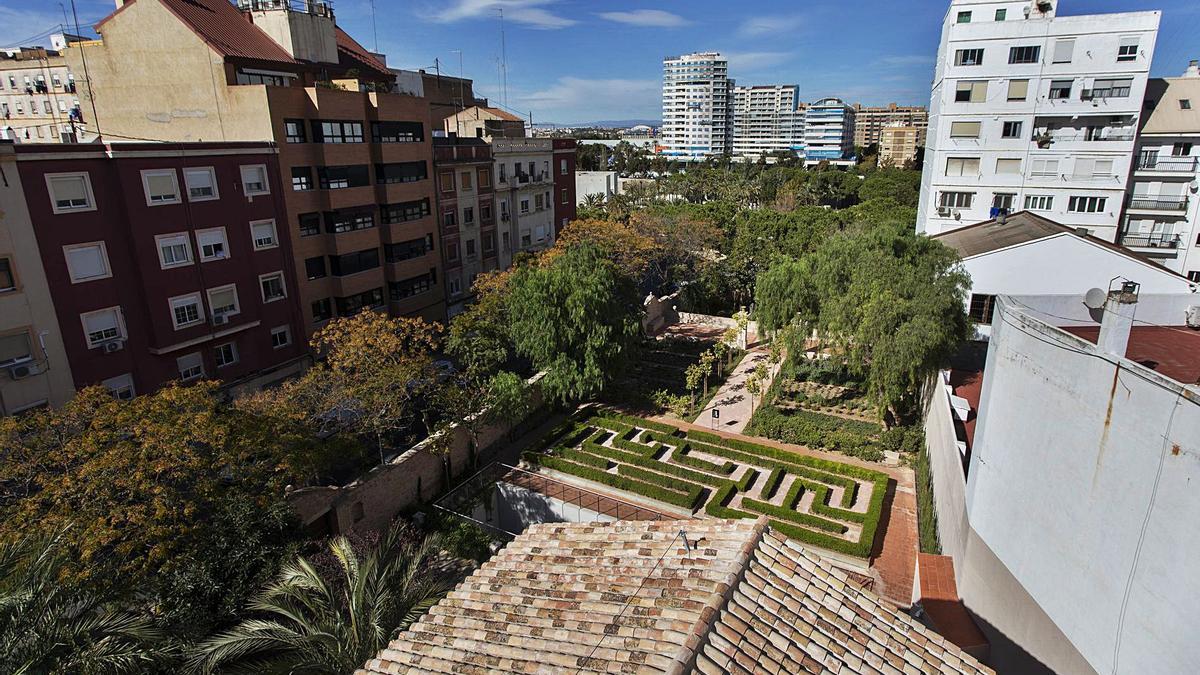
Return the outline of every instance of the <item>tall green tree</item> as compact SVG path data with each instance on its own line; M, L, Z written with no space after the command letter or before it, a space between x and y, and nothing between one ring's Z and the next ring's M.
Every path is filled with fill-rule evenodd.
M623 368L630 357L639 328L637 317L640 309L633 280L626 277L601 248L587 241L582 241L563 251L544 265L521 269L514 273L508 299L509 335L518 353L530 359L536 368L547 371L542 384L548 398L562 402L577 401L597 395Z

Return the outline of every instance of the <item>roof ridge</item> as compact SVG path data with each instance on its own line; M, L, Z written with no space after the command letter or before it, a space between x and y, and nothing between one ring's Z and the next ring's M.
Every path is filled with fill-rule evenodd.
M706 602L690 632L691 637L685 640L675 655L673 668L667 673L675 675L695 670L697 658L708 641L714 625L740 585L744 581L748 565L761 543L768 528L768 519L764 516L758 516L749 534L732 563L727 583L722 584L725 588L714 591Z

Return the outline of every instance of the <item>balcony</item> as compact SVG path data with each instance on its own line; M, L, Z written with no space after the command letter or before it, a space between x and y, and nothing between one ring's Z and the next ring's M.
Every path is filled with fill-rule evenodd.
M1186 212L1188 205L1188 201L1186 197L1168 197L1132 196L1129 201L1128 206L1130 210L1155 211L1163 211L1180 213Z
M1191 157L1168 157L1160 158L1156 156L1140 156L1136 165L1136 171L1163 173L1185 174L1196 173L1197 158Z
M1133 233L1123 232L1120 237L1120 244L1128 247L1162 249L1174 250L1179 248L1182 240L1181 235L1172 233Z

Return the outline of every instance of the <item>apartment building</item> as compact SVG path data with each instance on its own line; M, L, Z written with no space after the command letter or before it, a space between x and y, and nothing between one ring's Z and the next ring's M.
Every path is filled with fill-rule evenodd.
M452 136L434 138L434 162L438 199L438 219L440 224L447 307L449 317L462 312L471 294L473 281L480 273L498 269L497 220L493 172L492 147L484 140L472 137L462 138Z
M805 112L804 142L806 163L813 164L823 161L838 163L850 163L854 156L854 131L856 123L856 110L840 99L831 97L822 99L809 105Z
M669 56L663 60L662 124L661 137L662 155L678 161L696 161L729 153L732 148L731 98L734 82L728 78L728 61L718 52L698 52L679 56Z
M878 147L878 162L880 166L889 167L907 167L912 165L916 160L918 149L922 147L923 130L906 123L893 123L883 127L879 134Z
M446 134L454 134L460 137L489 138L522 138L526 136L526 123L523 118L498 108L478 105L454 113L445 118L443 123Z
M496 201L500 220L498 231L500 236L498 262L500 268L509 268L516 253L540 251L553 245L556 234L556 223L554 193L556 180L551 170L555 163L554 138L495 138L491 142L495 166Z
M87 142L94 139L94 134L89 131L76 89L74 75L60 51L71 41L79 41L75 37L58 34L50 37L55 49L38 46L0 49L0 138L25 143Z
M928 111L922 106L900 106L893 102L887 106L873 107L855 104L856 120L854 138L854 146L865 147L881 143L881 138L884 128L898 124L910 126L919 130L922 144L924 140L924 134L928 124Z
M804 107L799 101L799 87L794 85L733 86L732 125L732 155L753 160L776 153L802 154L804 148Z
M172 380L224 379L230 386L254 387L294 374L304 365L303 316L297 301L290 232L278 218L285 211L276 148L266 143L93 144L17 145L15 157L36 234L38 253L18 261L36 271L35 259L41 261L75 387L102 384L123 398L150 392Z
M304 315L301 337L309 335L334 316L348 316L367 308L385 309L391 314L445 320L445 294L436 285L441 275L440 235L432 214L435 202L428 100L394 91L395 79L380 56L367 51L337 26L329 3L241 0L236 7L225 0L139 0L125 3L96 26L102 39L73 45L65 54L74 71L86 56L90 75L90 94L105 134L172 141L274 141L279 147L278 162L286 183L279 226L293 235L295 291ZM388 250L423 248L424 255L388 259ZM412 281L424 275L431 279L427 289ZM213 83L202 87L186 83Z
M42 263L21 175L18 169L13 141L0 141L0 224L0 415L8 415L45 405L56 406L63 404L73 396L75 389L55 311L55 305Z
M474 96L472 79L447 76L439 73L429 73L423 69L414 70L396 69L389 69L395 78L393 91L427 99L430 109L430 128L435 129L442 128L444 119L471 106L488 106L488 99Z
M1147 89L1135 159L1124 209L1119 243L1154 259L1161 264L1200 283L1200 201L1197 197L1198 162L1200 158L1200 68L1194 59L1182 77L1150 80Z
M1158 11L1095 15L1057 16L1057 1L1001 2L982 0L952 0L945 18L935 69L917 229L933 234L979 222L999 213L1027 209L1057 221L1084 228L1107 241L1116 241L1138 124L1160 18Z

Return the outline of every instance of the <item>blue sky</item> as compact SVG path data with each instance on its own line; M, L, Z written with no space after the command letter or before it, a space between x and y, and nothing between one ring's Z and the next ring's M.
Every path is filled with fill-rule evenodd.
M655 2L575 0L375 0L378 46L393 67L432 69L436 58L448 74L458 74L460 49L464 74L475 79L477 93L500 101L497 70L500 42L497 8L504 7L507 42L509 106L533 114L535 122L568 123L603 119L658 118L662 57L691 51L718 50L729 56L731 77L745 84L798 83L806 101L832 95L867 104L927 104L940 23L948 2L937 0L753 0L662 0ZM1200 3L1195 0L1063 0L1060 14L1080 14L1159 9L1164 12L1152 73L1157 76L1179 75L1190 58L1200 58ZM0 45L7 45L63 22L60 5L42 0L4 0L0 10ZM374 47L370 0L332 0L339 24L370 49ZM95 21L112 11L112 1L75 0L81 25Z

